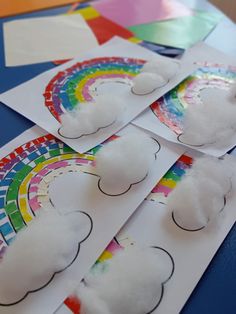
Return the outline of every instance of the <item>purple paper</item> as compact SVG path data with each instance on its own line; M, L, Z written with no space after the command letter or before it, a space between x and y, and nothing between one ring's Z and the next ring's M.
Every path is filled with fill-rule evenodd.
M97 0L93 5L102 15L112 20L125 27L141 24L170 19L176 18L182 16L188 16L193 14L192 10L188 8L177 0Z

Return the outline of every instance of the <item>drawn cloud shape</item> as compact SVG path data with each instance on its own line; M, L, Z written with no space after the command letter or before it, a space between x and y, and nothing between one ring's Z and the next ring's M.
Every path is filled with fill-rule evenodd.
M126 249L116 254L112 259L107 262L105 272L101 273L93 271L88 275L80 285L75 294L80 298L82 314L88 314L148 314L152 313L159 305L164 295L164 285L172 277L174 270L174 261L170 254L163 249L158 247L146 248L139 248L135 246Z
M214 157L206 156L195 160L191 169L187 170L184 176L171 193L167 200L167 207L172 213L172 218L175 224L180 228L187 231L198 231L206 227L208 223L209 223L219 216L219 213L225 208L227 197L231 189L231 182L230 178L232 174L232 170L235 166L235 162L232 157L227 156L223 159L218 159Z
M133 85L131 89L132 92L137 95L146 95L151 93L155 90L159 88L163 87L175 76L178 71L180 66L178 62L170 60L163 58L155 59L146 62L141 69L141 73L136 76L133 80Z
M132 92L137 95L146 95L151 93L158 88L160 88L166 85L166 83L165 79L161 76L157 74L153 73L148 73L144 72L146 73L141 73L136 76L133 80Z
M98 185L99 189L106 195L115 196L126 193L131 187L131 186L140 182L147 176L151 166L156 157L157 152L160 150L160 144L155 140L147 135L140 132L136 132L134 133L130 133L114 140L108 143L100 149L96 155L96 160L95 169L96 174L99 178Z
M141 70L142 73L154 73L158 74L164 78L166 82L167 82L173 78L177 73L178 72L180 67L180 63L176 60L175 61L162 57L164 58L154 59L153 59L149 61L144 64Z
M92 230L92 220L87 214L79 211L67 213L66 215L61 215L55 210L41 210L39 216L35 218L29 226L18 233L15 239L7 250L0 265L0 278L1 282L0 289L0 306L9 306L17 304L27 297L31 293L35 292L44 288L52 281L55 275L63 271L73 264L79 253L81 243L86 240Z
M93 134L99 131L100 129L105 128L111 125L120 119L122 119L122 113L125 108L124 103L122 99L111 95L97 95L92 102L82 102L72 111L64 113L60 118L61 120L61 126L58 131L59 135L65 138L75 139L84 136Z
M236 118L236 107L232 97L232 92L213 88L207 88L199 92L202 100L202 103L195 105L189 106L186 112L183 123L183 133L178 136L178 140L182 143L194 146L201 146L214 144L216 146L221 146L227 140L231 138L236 132L236 126L235 122Z

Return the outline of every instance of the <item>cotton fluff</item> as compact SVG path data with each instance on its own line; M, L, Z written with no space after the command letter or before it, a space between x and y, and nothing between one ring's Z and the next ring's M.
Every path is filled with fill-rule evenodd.
M173 211L174 219L178 225L185 229L192 230L196 230L204 227L217 216L224 207L224 197L227 195L231 188L231 182L230 177L232 173L233 161L227 156L223 159L218 159L214 157L206 156L196 160L191 169L188 170L183 178L173 191L168 198L168 205L169 210Z
M112 314L109 310L107 305L97 294L96 290L89 288L85 286L81 286L77 292L78 297L79 295L80 303L80 314Z
M59 134L65 137L70 138L77 138L86 135L92 134L97 132L101 128L107 127L116 121L122 118L122 113L125 107L122 99L115 97L111 95L99 95L94 98L94 101L81 103L72 111L65 113L61 116L61 126L59 130Z
M164 87L163 86L167 83L163 78L163 77L157 74L153 73L141 73L137 75L133 80L132 92L137 95L145 95L151 93L158 88Z
M100 178L100 186L103 191L108 194L119 194L125 192L132 184L136 183L145 178L155 158L155 154L159 149L158 143L145 134L140 132L141 133L130 133L108 143L97 152L96 159L96 173Z
M49 282L54 273L61 271L71 264L77 253L79 244L88 235L88 231L90 227L88 219L83 213L76 212L62 216L54 211L42 211L39 216L35 218L29 226L17 234L15 239L7 249L5 254L0 264L0 304L10 304L18 302L25 297L27 292L39 289ZM82 233L80 229L84 229Z
M132 247L121 252L114 256L108 263L106 272L101 274L95 274L91 273L88 277L85 277L85 286L81 285L77 292L77 294L81 302L82 314L141 314L148 313L155 308L161 298L163 285L170 276L173 266L169 260L162 259L157 249L153 248L142 248ZM166 253L161 253L166 255Z
M173 77L175 76L178 71L180 66L178 62L176 61L170 60L163 58L159 58L161 59L154 59L149 61L144 64L141 70L142 73L154 73L159 75L167 82Z
M226 140L231 138L236 133L236 105L232 102L228 96L228 92L218 89L208 88L201 92L202 103L189 106L186 112L183 125L183 133L179 139L183 143L191 145L204 145L213 144L216 146L221 146Z

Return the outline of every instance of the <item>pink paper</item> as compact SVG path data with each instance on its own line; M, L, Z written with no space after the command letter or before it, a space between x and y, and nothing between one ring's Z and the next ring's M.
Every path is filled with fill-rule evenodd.
M171 19L182 16L187 16L192 15L192 11L184 5L176 0L97 0L93 5L102 15L112 20L125 27L141 24L164 20Z

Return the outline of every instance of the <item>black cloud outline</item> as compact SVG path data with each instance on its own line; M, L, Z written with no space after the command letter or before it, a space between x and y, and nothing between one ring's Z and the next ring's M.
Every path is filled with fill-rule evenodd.
M151 246L151 248L158 249L162 251L167 254L170 259L172 265L172 269L169 276L168 277L162 284L161 282L161 294L160 298L155 306L148 312L144 314L150 314L154 312L159 306L162 301L162 300L164 296L165 287L164 287L167 282L171 279L175 271L175 263L174 259L170 253L165 249L161 247L157 246Z
M182 224L178 223L174 215L174 209L171 213L171 216L172 220L176 226L184 231L191 232L195 232L200 231L207 227L207 226L210 221L209 217L206 224L206 225L203 226L195 229L189 229L182 226L180 225ZM223 211L226 206L227 202L227 196L226 196L229 192L227 194L223 196L223 200L224 202L222 207L219 211L218 214L219 214Z
M215 144L216 142L217 141L207 143L199 144L193 144L184 142L180 140L180 138L183 134L184 136L184 133L180 133L177 137L177 141L181 143L182 144L195 147L200 147L198 148L202 147Z
M14 302L9 303L5 304L0 302L0 307L8 307L13 306L18 304L24 300L31 294L39 291L43 289L51 283L56 275L61 273L67 269L74 263L78 256L80 251L80 245L88 239L92 232L93 228L93 221L90 215L87 213L83 211L74 211L72 212L67 213L64 215L68 215L74 213L78 213L78 212L83 214L86 215L90 222L90 229L87 235L79 242L78 241L78 245L76 253L72 260L67 266L60 270L56 272L55 271L49 280L49 281L39 288L26 292L24 296L20 299Z
M108 127L113 125L114 124L118 121L117 118L116 119L111 122L111 123L107 125L102 127L98 127L97 130L91 133L85 133L79 136L73 137L68 137L64 135L61 134L61 130L62 126L59 128L58 128L57 132L59 135L60 136L63 138L70 139L78 139L82 137L91 135L95 134L102 129L108 128Z
M166 86L170 81L171 80L167 80L167 81L164 82L166 83L162 83L164 84L155 88L151 91L146 93L138 93L134 92L133 87L132 85L131 89L131 93L134 95L139 96L145 96L150 94L157 90Z
M172 79L176 77L177 74L181 68L181 63L179 62L174 61L176 60L170 60L170 62L172 62L178 65L178 69L172 77L168 78L168 80L161 86L157 87L150 92L143 94L139 94L134 92L133 89L133 85L131 88L131 93L138 96L143 96L148 95L159 89L164 87L168 84L169 84ZM152 73L157 74L159 73L151 72L139 72L142 73Z
M132 186L137 184L143 181L147 178L149 171L146 174L142 179L129 185L129 187L123 192L116 194L110 194L105 192L101 187L101 183L102 177L96 174L85 171L82 172L99 178L98 183L98 188L100 191L102 193L107 196L114 197L123 195L127 193L132 187ZM156 139L152 137L150 138L158 145L158 149L154 154L154 158L156 161L157 155L160 151L161 150L161 146L160 142Z

